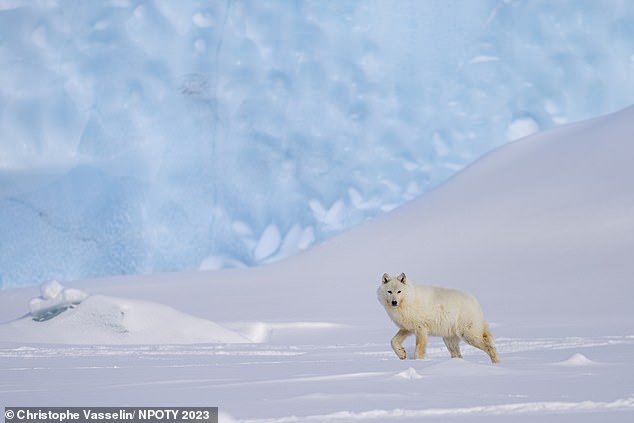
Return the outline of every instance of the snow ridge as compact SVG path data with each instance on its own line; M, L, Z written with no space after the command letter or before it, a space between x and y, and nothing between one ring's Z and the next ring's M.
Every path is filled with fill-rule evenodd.
M527 414L534 414L539 415L555 413L578 413L592 411L629 411L634 409L634 396L610 401L590 401L571 402L551 401L531 402L493 405L458 408L435 408L416 410L407 409L379 410L371 410L359 412L343 411L320 415L300 416L291 416L268 419L250 419L238 420L242 423L279 423L351 421L380 420L390 418L411 418L469 416L478 415L505 415L509 416Z

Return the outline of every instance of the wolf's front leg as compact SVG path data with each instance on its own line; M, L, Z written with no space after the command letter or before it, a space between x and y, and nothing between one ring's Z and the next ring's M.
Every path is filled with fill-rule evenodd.
M416 329L415 333L416 337L415 359L425 359L426 350L427 336L428 332L426 328L422 327Z
M391 345L394 351L398 357L402 360L406 358L406 351L402 345L405 338L412 334L412 332L404 329L400 329L395 336L391 339Z

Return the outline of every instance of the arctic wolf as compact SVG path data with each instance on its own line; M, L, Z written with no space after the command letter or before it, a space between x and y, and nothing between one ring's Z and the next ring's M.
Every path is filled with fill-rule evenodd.
M499 362L492 335L484 318L479 304L474 297L461 291L429 286L409 284L404 273L394 277L385 273L377 292L379 300L386 310L388 315L400 330L391 340L392 348L400 359L406 359L406 352L402 345L403 340L414 333L416 337L415 359L423 359L425 355L427 336L441 336L450 353L452 358L462 358L459 345L461 339L473 346L487 353L493 363Z

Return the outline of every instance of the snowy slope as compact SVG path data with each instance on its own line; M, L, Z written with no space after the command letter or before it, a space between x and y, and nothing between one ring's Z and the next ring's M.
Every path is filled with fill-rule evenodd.
M219 405L226 418L252 423L322 421L445 421L452 417L488 422L494 416L515 421L631 421L633 413L634 344L631 276L634 272L634 219L633 160L634 106L616 113L533 135L492 152L432 192L382 217L377 218L292 258L259 268L115 278L77 282L72 286L92 295L114 296L162 303L259 340L260 344L229 344L109 346L32 345L25 339L0 339L0 384L6 404L182 404ZM396 330L374 297L381 273L406 271L410 280L463 288L478 296L492 328L502 363L494 367L480 351L464 348L465 360L451 360L440 339L430 340L428 361L397 360L388 344ZM0 321L20 317L37 290L26 288L0 292ZM67 343L67 339L47 340L50 344Z
M614 114L554 129L518 141L489 154L433 192L383 217L371 221L291 259L259 268L115 278L82 283L85 291L165 302L181 310L191 310L198 315L215 319L241 320L250 318L248 310L253 310L263 318L324 319L347 319L351 301L362 316L375 313L374 286L382 272L406 272L412 280L464 288L477 294L500 315L550 314L628 313L628 283L632 264L629 258L634 242L634 193L632 189L634 146L630 134L634 132L634 107ZM32 289L5 292L4 297L23 292L26 297L34 296ZM616 295L596 296L596 290L599 286ZM550 295L544 296L541 288L547 287ZM172 295L176 289L189 295ZM572 296L575 301L565 301L565 296ZM508 298L523 299L511 303ZM11 304L20 308L19 300Z
M98 280L87 285L96 293L142 297L163 301L214 319L241 320L250 318L248 310L255 310L262 318L325 319L363 319L375 313L374 285L383 272L406 272L412 280L467 289L479 295L494 319L513 317L564 315L573 320L579 315L625 315L629 313L629 283L633 268L630 256L634 244L634 192L631 188L634 175L630 164L634 158L634 144L630 135L634 130L634 108L629 108L617 113L548 131L523 139L489 154L436 190L383 217L370 221L296 257L260 268L110 279L108 283ZM190 296L170 296L176 283ZM598 287L606 291L607 295L598 295Z

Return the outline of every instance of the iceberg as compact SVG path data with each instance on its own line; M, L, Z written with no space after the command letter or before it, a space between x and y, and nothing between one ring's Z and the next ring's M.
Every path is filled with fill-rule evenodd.
M353 1L326 3L303 1L154 2L139 1L61 2L2 2L0 12L0 288L114 275L262 265L292 255L365 221L385 213L425 193L492 149L538 130L618 110L629 105L634 96L633 3L614 1L590 2L506 1L490 0L474 2L434 1Z

